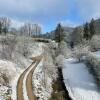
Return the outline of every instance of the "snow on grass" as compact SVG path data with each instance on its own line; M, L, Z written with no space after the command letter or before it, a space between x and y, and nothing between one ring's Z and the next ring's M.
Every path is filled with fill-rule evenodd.
M98 89L93 78L93 77L88 71L86 67L83 63L78 63L77 60L76 60L72 58L68 59L66 59L65 62L63 71L64 79L65 84L67 89L68 89L69 94L72 98L74 100L99 100L100 96L100 92L99 94Z
M43 44L41 43L34 43L36 44L31 43L29 47L31 47L29 49L31 52L28 58L23 57L21 54L16 55L20 58L19 59L15 59L15 61L18 67L16 67L18 73L17 74L15 78L13 79L12 84L12 95L11 96L13 100L17 100L16 93L16 91L18 79L25 69L21 69L24 65L26 69L28 67L29 67L32 62L33 61L29 60L29 58L37 56L41 54L42 53L42 49L41 49ZM26 79L27 75L26 75L23 82L23 90L24 92L23 93L25 100L28 100L27 93L25 92L26 90L26 86L25 88L26 84Z
M41 43L36 42L38 43L35 42L34 44L30 44L30 49L29 47L30 51L30 55L31 53L30 57L32 57L36 56L41 55L42 51L43 53L43 48L41 47L45 44Z
M18 79L20 75L25 69L25 68L29 67L29 65L33 62L29 59L32 57L40 55L42 51L42 47L43 43L40 43L34 42L32 38L28 39L27 37L16 37L17 42L15 46L15 48L12 55L12 59L9 59L10 61L5 60L5 61L0 60L0 73L5 72L6 75L7 73L7 77L10 77L7 79L11 80L8 82L11 82L7 85L10 85L12 89L12 93L11 95L13 99L14 100L16 100L16 88ZM2 53L3 51L2 46L2 42L0 42L0 58L2 58ZM23 53L24 51L22 50L26 48L28 51L29 52L27 56L24 56ZM2 40L3 38L3 41L6 37L5 36L1 36L0 34L0 39ZM3 83L5 84L4 80L0 78L0 84ZM27 42L26 45L27 43L26 47L22 47L24 46L24 42ZM8 54L8 52L5 53ZM5 57L4 59L6 59ZM2 100L1 98L0 100ZM24 69L21 69L22 68Z
M9 88L0 84L0 100L5 100L7 91L8 89Z
M52 79L47 76L46 77L47 82L45 86L44 86L43 82L44 83L43 77L43 73L42 69L43 65L43 58L42 60L37 67L34 72L33 77L33 89L35 94L38 99L39 100L48 100L51 96L52 88L51 87Z
M0 100L5 100L5 99L7 96L7 92L12 85L11 81L12 81L15 76L16 78L16 73L17 75L15 64L11 62L6 60L4 61L5 60L0 60L0 84L1 82L0 89ZM5 76L2 76L3 75ZM4 77L5 77L5 78L4 79ZM6 79L6 80L5 81L5 79ZM8 80L8 81L7 82L7 80ZM10 95L10 94L9 93L9 95ZM13 100L14 100L14 99L13 98Z
M6 74L7 76L8 79L9 77L9 84L13 78L16 74L16 71L15 64L11 62L6 60L4 61L5 60L0 60L0 73L2 74Z

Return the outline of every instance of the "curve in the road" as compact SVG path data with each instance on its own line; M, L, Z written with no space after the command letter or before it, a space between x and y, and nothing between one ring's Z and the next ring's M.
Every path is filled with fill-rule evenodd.
M17 86L17 100L24 100L23 93L23 80L25 76L28 71L32 66L35 62L35 61L23 72L19 78Z
M33 92L32 81L32 79L33 73L38 64L39 64L40 60L38 61L37 61L36 65L34 67L30 72L27 77L26 82L27 95L29 99L30 100L36 100L36 98Z
M36 98L33 92L33 87L32 87L32 76L35 69L41 60L42 59L42 56L33 57L33 58L31 58L34 62L21 74L21 76L19 77L18 83L17 83L17 100L24 100L24 96L23 96L23 81L26 74L28 73L27 78L26 78L26 89L27 91L26 92L27 92L27 96L28 96L29 100L36 100ZM34 63L36 63L33 68L30 70L30 68L33 66ZM29 73L28 72L29 72Z

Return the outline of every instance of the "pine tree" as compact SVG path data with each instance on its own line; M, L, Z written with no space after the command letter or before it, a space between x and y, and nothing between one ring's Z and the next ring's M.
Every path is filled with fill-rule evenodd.
M87 41L90 37L90 34L89 25L86 21L86 24L84 26L84 32L83 36Z
M0 35L2 32L2 23L0 21Z
M63 34L63 30L61 24L58 24L56 29L55 32L55 41L57 42L61 42L64 38Z
M94 24L95 22L93 18L92 19L89 25L90 31L90 38L92 38L92 37L95 33L95 28Z

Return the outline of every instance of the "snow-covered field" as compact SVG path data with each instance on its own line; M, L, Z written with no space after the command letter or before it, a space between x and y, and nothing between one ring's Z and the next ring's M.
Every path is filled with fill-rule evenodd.
M78 63L76 59L70 58L68 59L66 59L64 65L64 67L63 71L64 79L65 84L70 96L71 96L73 100L99 100L100 98L100 94L94 80L92 75L88 72L88 70L84 64L82 63Z
M4 61L5 60L0 60L0 100L5 100L9 94L8 91L11 86L12 88L12 84L11 81L15 78L17 73L16 66L15 64L11 62L6 60ZM8 95L7 96L7 94L8 94Z

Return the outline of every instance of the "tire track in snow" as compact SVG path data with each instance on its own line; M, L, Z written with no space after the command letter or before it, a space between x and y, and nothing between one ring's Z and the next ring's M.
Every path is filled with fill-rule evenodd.
M25 75L24 79L23 80L23 92L24 100L29 100L28 96L27 95L26 82L27 77L30 72L36 64L35 62L35 65L31 67Z
M33 57L32 60L36 60L21 74L21 76L19 77L18 83L17 83L17 100L24 100L23 90L25 90L25 89L23 89L23 81L24 81L25 76L28 72L27 79L26 79L26 90L27 90L26 92L27 92L27 95L29 100L35 100L35 96L33 92L33 88L32 88L32 75L33 75L33 73L38 64L38 65L42 58L42 56ZM36 65L34 67L32 67L34 63L36 62ZM33 68L31 69L31 67ZM37 61L37 62L36 61ZM30 69L31 69L31 70Z
M26 82L27 95L29 99L30 100L36 100L36 98L34 94L33 93L32 80L32 76L34 71L38 64L39 64L40 60L38 61L37 61L36 65L34 67L30 72L27 77Z
M23 93L23 81L26 74L35 62L33 62L21 75L19 78L17 85L17 100L24 100Z

